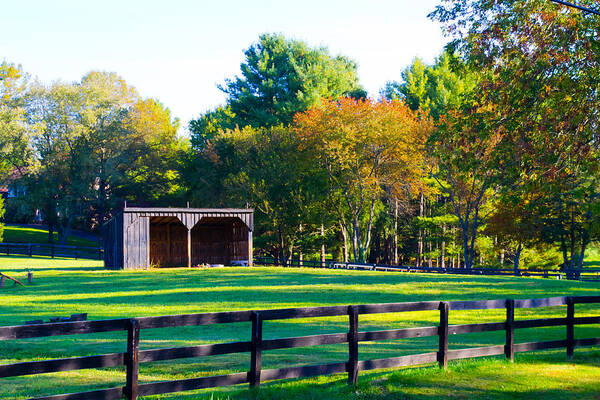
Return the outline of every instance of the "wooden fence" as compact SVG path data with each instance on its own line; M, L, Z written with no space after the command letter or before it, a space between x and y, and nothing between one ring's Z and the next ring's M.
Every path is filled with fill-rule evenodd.
M57 257L72 258L78 259L79 258L103 260L104 249L100 247L79 246L50 244L20 243L0 243L0 254L13 255L24 255L29 257L36 256L45 256L53 258Z
M401 272L430 273L452 274L475 275L506 276L526 276L560 279L565 278L565 279L588 280L600 281L600 269L596 268L588 268L581 270L577 269L560 271L556 270L526 269L503 269L481 268L436 268L408 266L344 262L329 260L323 262L316 260L304 260L292 259L284 263L273 257L254 257L254 261L255 265L267 265L295 267L363 270Z
M515 353L545 349L566 348L566 357L572 357L575 347L600 345L600 338L575 338L574 325L600 324L600 316L575 317L575 304L600 303L600 296L581 296L577 297L559 297L517 300L496 300L440 302L436 301L401 303L353 305L225 312L46 324L0 327L0 340L6 340L127 330L127 352L0 365L0 378L62 371L121 366L126 365L126 386L78 393L40 397L35 400L118 399L124 395L129 399L136 399L140 396L168 393L246 383L256 387L263 381L341 373L347 373L349 384L357 383L358 371L433 363L437 362L443 368L451 360L503 354L512 361ZM139 363L243 352L250 352L251 360L248 372L142 384L137 383ZM142 329L220 324L251 321L251 341L144 350L139 351L140 333ZM265 370L261 368L262 351L331 344L348 343L348 362ZM349 332L263 340L263 321L328 316L349 316ZM359 360L359 342L410 338L438 336L440 348L435 352L379 359ZM439 326L370 331L359 331L359 315L439 310ZM448 350L449 335L501 330L506 332L505 343L493 346ZM478 310L483 309L506 309L506 321L473 324L449 325L449 313L454 310ZM559 340L524 343L514 343L514 331L520 328L562 326L566 328L565 339ZM515 320L515 309L562 306L567 304L566 317L522 320Z

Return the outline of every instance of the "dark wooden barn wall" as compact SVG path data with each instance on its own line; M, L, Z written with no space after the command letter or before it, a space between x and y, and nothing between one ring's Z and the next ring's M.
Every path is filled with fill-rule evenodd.
M124 213L124 219L123 228L125 252L125 256L124 269L139 269L148 268L149 264L149 218L132 213Z
M104 263L106 269L123 269L123 231L122 227L123 223L123 214L119 213L108 222L103 228Z

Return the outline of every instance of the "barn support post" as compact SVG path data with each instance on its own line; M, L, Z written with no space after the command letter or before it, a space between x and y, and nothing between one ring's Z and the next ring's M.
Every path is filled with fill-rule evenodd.
M191 252L191 229L189 228L187 228L187 267L190 268L191 268L191 259L192 261Z
M253 266L253 234L252 230L249 229L248 232L248 266L251 267Z

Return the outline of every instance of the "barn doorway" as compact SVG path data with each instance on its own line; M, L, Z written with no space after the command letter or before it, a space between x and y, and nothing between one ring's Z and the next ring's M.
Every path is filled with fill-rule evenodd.
M155 217L150 217L150 245L149 247L150 265L157 267L182 267L188 265L187 245L188 237L188 230L178 218L173 216L157 216Z
M230 265L234 262L248 262L249 258L249 252L248 237L249 228L240 218L234 217L204 217L194 226L191 232L191 251L192 265L209 264L217 264Z

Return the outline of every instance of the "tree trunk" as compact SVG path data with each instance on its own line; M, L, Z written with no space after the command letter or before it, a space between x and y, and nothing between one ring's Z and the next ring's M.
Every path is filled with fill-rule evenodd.
M468 228L467 229L463 229L463 256L464 268L469 269L471 268L471 263L469 251L470 251L469 245Z
M570 244L570 259L569 266L570 264L570 269L574 269L575 265L574 266L575 260L575 249L576 245L575 232L575 226L574 219L575 217L573 208L572 206L571 213L571 218L570 239L571 243Z
M519 242L517 247L515 251L514 266L514 272L515 276L519 276L520 274L519 269L520 257L522 249L522 244L523 243Z
M353 253L354 261L357 262L359 261L359 251L360 253L359 247L360 239L359 235L360 235L358 222L358 218L359 217L355 216L353 218L352 235Z
M561 234L561 251L563 258L563 265L561 270L563 270L563 271L568 269L568 261L567 248L566 246L564 234Z
M346 264L348 261L348 256L347 231L345 225L342 223L340 224L343 242L343 260Z
M395 199L394 223L393 245L393 263L394 265L398 265L398 201L399 200Z
M298 257L299 263L299 267L302 267L303 265L303 253L302 248L303 247L299 246ZM301 223L299 226L299 232L303 232L303 226Z
M284 241L283 236L281 232L281 229L278 229L279 247L279 252L278 250L279 256L278 255L279 260L279 264L285 267L286 266L285 262L284 251Z
M445 240L446 226L444 223L442 226L442 232L443 236L441 246L441 268L445 268L446 267L445 258L446 257L445 250Z
M423 251L423 231L421 227L419 226L419 230L418 235L418 248L417 263L417 267L421 267L422 263ZM422 219L424 211L424 194L422 193L420 194L419 209L419 217L421 218L419 221L419 225L422 223Z
M585 251L589 241L589 239L588 241L589 236L586 229L585 231L585 228L581 234L581 250L578 258L577 267L580 271L581 269L582 271L585 254Z
M48 241L51 244L55 243L54 242L54 224L50 222L48 224L48 236L49 234Z
M321 249L320 253L321 263L321 267L325 267L325 237L324 226L322 223L320 228L321 244Z

